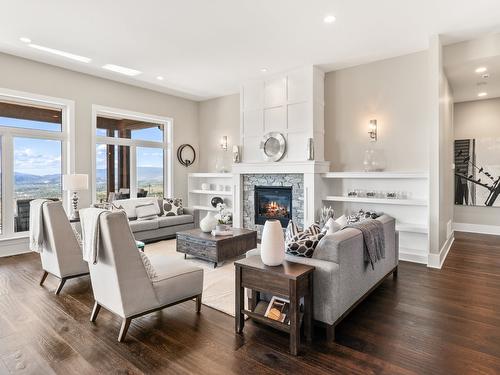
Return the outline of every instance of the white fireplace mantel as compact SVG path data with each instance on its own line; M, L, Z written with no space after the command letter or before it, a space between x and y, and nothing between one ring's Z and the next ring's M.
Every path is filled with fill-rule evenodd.
M325 173L329 172L330 162L322 161L297 161L293 162L264 162L244 163L232 164L232 174L290 174L297 173L301 174L310 173Z

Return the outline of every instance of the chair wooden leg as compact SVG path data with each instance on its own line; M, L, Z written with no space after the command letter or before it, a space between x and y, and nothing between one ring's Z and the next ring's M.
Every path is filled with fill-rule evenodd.
M93 308L90 319L91 322L95 322L96 319L99 312L101 308L101 307L96 301Z
M200 294L196 296L196 311L198 314L201 310L201 306L202 294Z
M45 271L44 272L39 283L40 286L42 286L48 275L48 273L49 272Z
M326 329L326 333L327 341L330 342L334 342L335 340L335 325L327 325Z
M118 339L119 342L123 342L124 340L129 327L132 319L130 318L124 318L122 322Z
M62 289L67 279L66 278L62 278L55 292L56 295L58 295Z

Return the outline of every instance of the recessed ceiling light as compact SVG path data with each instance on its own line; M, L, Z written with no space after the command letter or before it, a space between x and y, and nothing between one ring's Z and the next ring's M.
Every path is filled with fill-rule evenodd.
M162 81L164 80L164 77L162 76L157 76L156 79Z
M19 38L21 42L26 43L31 43L31 39L26 37L22 37L20 38Z
M325 22L323 23L329 24L334 23L336 21L336 17L332 15L328 15L326 16L325 16L323 21Z
M35 44L28 44L29 47L46 52L60 56L74 60L85 63L87 63L91 62L91 59L87 57L82 56L67 52L47 47Z
M263 73L266 73L268 71L267 68L262 68L259 70Z
M479 67L474 71L477 73L483 73L487 71L487 68L485 67Z
M486 92L481 92L476 96L480 97L484 97L488 95Z
M112 64L107 64L101 67L101 68L129 76L135 76L141 74L141 72L137 70Z

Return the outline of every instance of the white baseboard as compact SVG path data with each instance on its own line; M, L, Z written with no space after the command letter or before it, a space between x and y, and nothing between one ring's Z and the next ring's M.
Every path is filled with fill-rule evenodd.
M467 232L484 234L499 235L500 235L500 226L492 225L471 224L469 223L453 223L453 227L455 231Z
M401 248L400 246L399 253L399 260L404 261L423 264L427 265L428 261L428 258L426 254L418 253L420 252L411 249Z
M29 252L29 241L28 237L22 237L20 238L16 238L1 240L0 243L0 257L16 255Z
M428 267L433 268L441 269L444 262L454 241L454 233L452 230L451 234L446 241L441 249L440 248L439 254L436 254L430 253L428 257Z

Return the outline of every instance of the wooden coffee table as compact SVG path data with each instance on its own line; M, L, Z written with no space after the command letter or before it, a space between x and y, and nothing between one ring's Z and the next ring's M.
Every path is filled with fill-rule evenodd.
M189 255L209 261L214 263L214 269L221 262L238 257L257 247L257 233L256 231L239 228L231 228L232 235L224 236L213 236L209 233L202 232L200 228L177 232L177 240L176 251L184 253L185 257Z
M304 321L304 331L307 341L311 342L312 334L313 299L313 273L315 267L303 264L285 261L279 266L267 266L262 263L260 256L252 256L235 262L236 281L235 312L235 329L236 333L242 333L244 325L244 314L259 322L270 326L290 334L290 352L294 355L298 354L300 343L300 331L301 321ZM268 318L264 315L268 305L268 301L259 301L261 292L285 299L290 302L289 315L290 325ZM248 310L244 306L244 288L251 289L251 297ZM304 311L300 312L300 299L304 297Z

